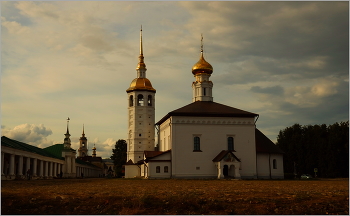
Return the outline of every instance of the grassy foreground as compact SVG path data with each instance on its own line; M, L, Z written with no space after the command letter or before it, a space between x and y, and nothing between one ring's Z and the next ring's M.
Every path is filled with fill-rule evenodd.
M173 179L163 180L117 179L99 179L70 179L2 181L1 190L1 214L46 214L82 214L86 215L111 214L120 214L124 215L137 214L173 214L207 214L238 214L243 215L266 214L324 214L349 214L349 184L348 179L290 180L177 180Z

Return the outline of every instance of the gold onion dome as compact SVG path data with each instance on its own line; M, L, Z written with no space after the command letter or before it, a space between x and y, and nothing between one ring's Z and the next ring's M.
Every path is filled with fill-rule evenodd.
M194 75L202 73L211 74L212 74L213 70L213 67L204 59L203 52L203 37L201 34L201 53L199 61L192 67L192 72Z
M209 63L204 59L203 55L203 51L201 51L200 59L199 60L192 68L192 73L195 75L201 73L203 73L212 74L213 70L213 68L210 63Z
M130 92L136 90L142 90L156 92L156 91L152 86L151 82L146 78L135 78L131 83L129 88L125 91L128 92Z
M93 146L92 150L96 150L95 146L94 148Z

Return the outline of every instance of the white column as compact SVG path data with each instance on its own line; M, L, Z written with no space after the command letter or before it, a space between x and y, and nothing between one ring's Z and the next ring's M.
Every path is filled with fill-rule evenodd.
M59 175L61 171L61 164L58 163L57 172Z
M31 158L27 157L26 162L26 173L30 168L30 159ZM31 171L32 171L32 170L31 169Z
M1 156L1 172L3 176L4 174L4 165L5 167L4 162L4 154L2 151Z
M47 177L48 177L48 161L44 161L45 165L44 163L45 170L44 168L44 176Z
M39 176L42 177L44 176L44 166L43 168L44 164L43 165L44 161L40 160L39 172Z
M35 176L37 175L37 158L33 158L33 170L32 175Z
M18 164L18 168L17 173L20 177L21 176L23 175L23 156L19 156Z
M57 175L57 166L58 164L54 162L53 165L53 176L56 177Z
M67 167L66 173L71 173L71 161L70 157L66 157L66 161L65 159L66 163L66 167Z
M49 162L49 177L52 177L53 169L53 162L51 162L53 161Z
M10 157L10 165L9 163L10 166L9 175L13 176L14 175L15 175L14 171L15 171L14 167L15 169L15 155L11 154Z
M75 157L73 157L75 156L71 157L72 165L71 164L72 168L72 173L75 173L76 172L76 168L75 165L76 167L75 161Z

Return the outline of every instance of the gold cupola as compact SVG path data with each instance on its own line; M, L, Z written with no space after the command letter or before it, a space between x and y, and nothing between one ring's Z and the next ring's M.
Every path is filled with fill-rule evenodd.
M212 74L213 70L213 67L204 59L203 52L203 35L201 38L201 52L199 61L192 67L192 72L194 75L202 73L211 74Z
M140 90L147 91L156 92L156 91L152 86L151 82L146 78L146 70L147 70L146 66L144 62L143 50L142 37L142 27L141 25L140 36L140 51L139 60L138 64L136 68L137 74L137 78L136 78L131 82L130 87L125 91L128 92L128 93L135 90Z

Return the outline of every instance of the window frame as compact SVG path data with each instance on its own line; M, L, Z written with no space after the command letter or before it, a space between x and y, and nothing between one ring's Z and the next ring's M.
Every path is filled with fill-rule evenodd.
M193 140L193 152L203 152L201 151L200 142L200 135L194 135Z
M227 139L227 149L231 151L234 151L234 137L232 136L228 136ZM231 141L233 142L230 142Z

